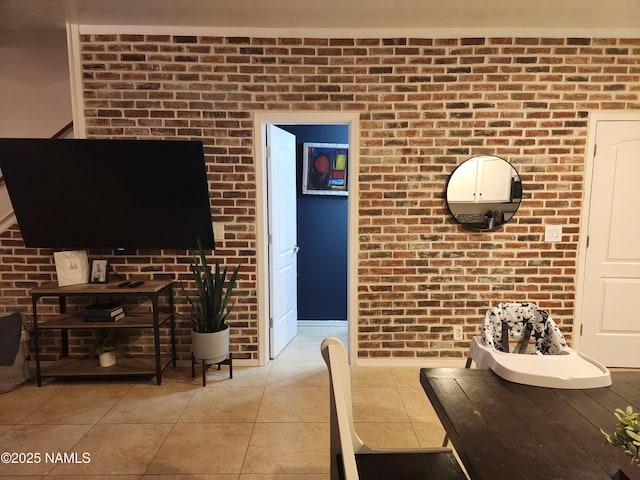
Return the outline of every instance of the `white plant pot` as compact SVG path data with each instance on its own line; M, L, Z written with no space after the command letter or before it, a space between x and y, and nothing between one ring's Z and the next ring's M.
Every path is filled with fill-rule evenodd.
M99 354L99 362L101 367L110 367L116 364L116 357L115 352L111 351L108 351L103 353Z
M636 462L632 464L630 460L630 457L622 452L620 459L620 471L624 473L629 480L640 480L640 464Z
M191 335L192 341L192 352L195 358L200 361L204 360L208 364L213 364L218 363L226 359L229 353L229 329L228 326L224 330L212 333L200 333L193 331Z

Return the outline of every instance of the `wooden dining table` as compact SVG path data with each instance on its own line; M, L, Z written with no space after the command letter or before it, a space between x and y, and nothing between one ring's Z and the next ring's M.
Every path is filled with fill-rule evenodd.
M636 411L640 409L640 371L611 371L612 385L608 387L576 390L528 386L504 380L491 370L452 368L423 368L420 372L420 381L444 428L471 480L592 480L625 479L619 471L621 449L605 445L601 428L610 434L615 427L614 409L632 406Z

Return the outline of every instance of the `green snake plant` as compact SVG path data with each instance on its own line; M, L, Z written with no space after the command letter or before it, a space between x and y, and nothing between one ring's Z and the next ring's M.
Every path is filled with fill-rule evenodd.
M211 333L221 331L227 328L226 319L233 306L230 302L233 290L235 286L240 265L236 266L227 282L227 266L221 271L219 261L215 262L214 272L211 271L211 267L207 262L205 252L200 241L198 239L198 254L192 253L193 261L191 265L191 269L196 285L196 293L190 296L181 283L182 292L189 304L190 316L193 323L193 330L198 333Z

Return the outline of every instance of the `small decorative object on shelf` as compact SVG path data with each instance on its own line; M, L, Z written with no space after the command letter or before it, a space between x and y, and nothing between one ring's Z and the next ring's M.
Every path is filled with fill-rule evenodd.
M109 367L115 365L117 356L127 356L125 347L126 343L126 339L118 329L109 329L105 330L96 330L96 337L95 352L98 354L101 367Z
M89 267L87 251L60 251L54 253L54 258L58 282L59 287L89 283Z
M617 419L616 428L613 434L610 435L601 429L602 434L605 436L606 443L616 447L620 447L624 454L621 456L620 469L630 480L640 480L640 412L635 412L631 406L627 406L625 410L619 409L615 409L614 414Z
M109 277L110 263L108 259L93 259L91 265L90 283L108 283Z
M123 305L119 303L94 303L83 308L82 313L85 322L115 322L123 318L125 314Z

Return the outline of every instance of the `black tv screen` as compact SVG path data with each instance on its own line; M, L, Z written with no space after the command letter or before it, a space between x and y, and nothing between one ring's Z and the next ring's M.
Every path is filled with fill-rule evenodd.
M200 238L205 248L214 248L214 243L208 185L202 142L193 141L60 139L0 139L0 166L26 247L35 248L70 249L106 248L121 249L183 249L195 247L196 238Z

